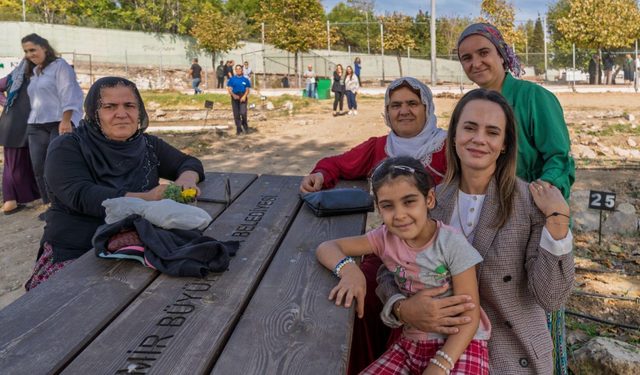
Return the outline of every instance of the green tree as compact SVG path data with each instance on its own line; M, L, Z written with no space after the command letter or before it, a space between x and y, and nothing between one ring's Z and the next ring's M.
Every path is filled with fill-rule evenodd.
M529 51L531 54L530 59L530 63L534 68L534 74L539 75L544 73L544 34L541 19L538 17L535 24L531 41L529 45Z
M339 39L339 45L345 49L349 46L358 48L364 50L367 48L367 30L369 30L369 40L376 38L379 35L378 28L373 15L373 2L347 0L347 3L341 2L334 6L331 11L327 14L327 20L333 24L337 23L336 34ZM352 23L364 23L368 19L370 23L368 29L366 24L349 24Z
M268 43L294 54L295 58L295 72L298 73L298 53L307 52L311 49L323 46L327 40L326 25L323 21L324 9L319 0L262 0L260 12L256 16L256 22L265 22L265 37ZM338 40L335 28L331 28L331 34L332 44Z
M506 42L510 45L520 42L523 37L518 29L515 28L515 11L514 4L505 0L483 0L480 6L481 8L481 16L479 20L493 24L500 31Z
M401 14L403 13L394 12L394 13L379 17L380 22L382 22L384 30L384 51L394 52L398 60L400 75L403 76L401 61L402 53L406 52L408 48L415 48L415 42L412 38L410 32L412 21L412 17Z
M225 53L241 46L239 33L228 32L228 30L235 30L239 28L241 23L237 16L232 14L226 16L219 10L210 4L206 4L194 17L195 25L189 33L198 41L198 47L211 53L212 57L212 66L216 67L216 54L221 52Z
M256 22L255 17L260 9L260 0L227 0L225 7L226 14L235 14L237 18L242 24L243 35L257 37L261 34L260 26Z
M455 15L447 16L445 15L437 18L437 32L436 36L437 50L437 54L441 56L447 54L450 60L455 56L457 57L457 42L459 37L467 26L471 25L474 21L469 17L462 17Z
M528 20L527 22L519 24L517 28L522 34L523 38L520 42L515 44L515 51L520 58L523 64L529 64L529 58L528 53L530 50L530 45L532 41L534 30L534 26L535 24L533 20Z
M568 42L575 43L577 48L591 48L596 49L602 58L602 48L614 48L627 46L635 41L640 35L640 10L635 0L560 0L556 7L560 15L556 21L557 27L557 33L562 35Z

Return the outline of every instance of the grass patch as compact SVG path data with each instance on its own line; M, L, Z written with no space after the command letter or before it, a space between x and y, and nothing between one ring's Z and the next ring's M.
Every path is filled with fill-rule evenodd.
M161 109L201 108L203 110L206 99L215 103L215 108L222 108L231 109L231 100L229 95L221 94L207 93L195 96L177 92L149 91L143 91L141 94L143 100L147 105L152 102L158 103ZM294 112L300 109L308 107L310 104L315 103L315 99L304 98L296 96L285 95L274 97L268 97L266 101L272 102L276 108L282 107L286 101L291 101L294 105ZM248 99L250 104L253 103L260 107L261 103L260 98L254 90Z
M598 132L587 132L587 134L595 136L601 135L602 136L612 136L624 134L640 134L640 126L633 129L631 124L613 124L615 125L610 125L603 128Z

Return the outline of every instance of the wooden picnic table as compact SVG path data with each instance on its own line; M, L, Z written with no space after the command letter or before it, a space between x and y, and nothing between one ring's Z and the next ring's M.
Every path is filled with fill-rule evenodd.
M0 374L346 374L355 310L336 306L326 298L338 279L316 261L315 248L324 240L362 234L365 228L366 214L360 214L318 218L299 200L298 193L301 177L268 175L207 173L207 179L199 185L205 198L225 199L224 176L230 179L232 203L228 206L218 203L197 203L215 219L204 233L219 240L240 240L240 248L226 272L209 274L205 279L170 277L132 260L99 259L92 250L0 312ZM341 181L337 187L367 188L366 181Z

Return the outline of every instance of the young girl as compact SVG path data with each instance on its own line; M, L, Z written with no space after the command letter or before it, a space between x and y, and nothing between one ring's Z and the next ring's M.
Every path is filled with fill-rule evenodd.
M344 298L346 307L356 298L356 310L360 318L363 314L365 289L354 285L364 285L362 273L351 257L374 253L378 255L389 270L394 273L396 283L406 298L424 289L448 285L449 289L443 296L465 294L472 297L472 302L479 306L478 290L475 265L483 260L462 234L440 222L428 218L428 210L435 208L435 197L430 175L418 160L403 156L383 160L375 169L371 178L376 205L384 223L381 227L365 235L324 242L317 248L317 256L320 262L342 279L330 294L329 301L335 296L337 306ZM460 326L458 333L450 336L422 332L405 324L402 337L381 357L360 374L410 373L415 374L488 374L488 360L487 343L490 333L490 324L482 309L474 309L462 314L471 318L471 323ZM400 302L395 313L402 309Z

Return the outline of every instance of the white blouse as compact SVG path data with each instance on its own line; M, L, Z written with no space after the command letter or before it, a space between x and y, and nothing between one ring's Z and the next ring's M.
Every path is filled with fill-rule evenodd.
M33 74L27 89L30 100L31 110L28 120L28 124L41 124L53 122L58 122L62 120L62 114L68 110L73 110L71 120L75 126L78 126L83 114L83 93L79 85L76 80L75 72L67 62L61 59L57 59L46 67L39 76L35 73L39 68L38 66L34 67Z
M485 196L486 195L477 195L469 194L459 191L459 196L460 210L458 210L458 203L456 202L449 226L450 225L468 237L468 241L472 243L475 236L475 229L479 220ZM540 242L540 247L557 256L564 255L572 251L572 247L573 237L570 229L565 238L558 240L553 239L545 226L542 231Z

